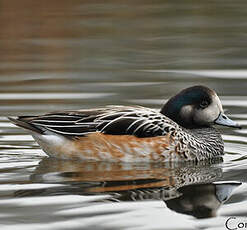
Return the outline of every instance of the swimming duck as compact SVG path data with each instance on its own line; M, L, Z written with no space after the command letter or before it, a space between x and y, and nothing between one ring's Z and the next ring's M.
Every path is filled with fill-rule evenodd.
M214 124L239 128L238 124L230 119L224 114L221 102L215 91L204 86L194 86L183 90L171 98L167 102L160 111L140 106L108 106L100 108L71 111L54 112L38 116L19 116L17 119L9 118L12 122L21 127L28 130L44 151L50 156L61 158L72 159L110 161L130 161L134 162L143 161L154 161L158 162L173 161L203 160L221 156L224 152L224 144L220 133L213 126Z

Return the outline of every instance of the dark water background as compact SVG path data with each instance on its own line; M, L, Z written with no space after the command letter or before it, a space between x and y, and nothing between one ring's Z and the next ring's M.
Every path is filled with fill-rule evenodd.
M183 1L90 1L76 0L72 1L60 0L47 1L15 0L0 0L0 173L0 229L94 229L129 229L133 230L146 229L225 229L225 222L231 216L237 216L237 222L231 222L233 228L240 219L247 222L247 187L246 183L247 167L246 151L247 147L247 89L247 2L243 0L227 1L197 1L193 0ZM215 89L232 118L244 126L242 130L223 128L226 155L223 162L213 162L196 164L130 164L87 163L64 161L46 158L44 153L25 131L14 126L7 120L6 116L29 114L37 114L53 110L86 108L109 104L122 104L127 105L138 104L155 108L159 108L164 101L181 89L196 84L203 84Z

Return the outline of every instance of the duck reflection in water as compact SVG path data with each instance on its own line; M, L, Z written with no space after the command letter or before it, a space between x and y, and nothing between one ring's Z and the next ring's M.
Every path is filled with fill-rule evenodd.
M205 218L212 217L216 216L216 212L221 205L229 198L233 189L242 184L238 182L223 182L221 183L197 184L192 185L183 187L178 189L178 191L181 195L176 198L168 200L164 200L168 208L177 212L180 213L191 215L197 218Z
M223 202L229 198L233 189L241 184L237 182L214 183L222 177L222 169L217 165L218 161L191 163L193 162L152 164L150 163L138 163L132 164L128 163L92 162L88 162L68 161L48 158L44 158L40 163L30 178L33 183L55 183L64 184L64 186L37 190L22 190L15 193L15 196L44 196L72 194L85 195L89 196L107 194L112 196L106 200L111 202L122 201L163 200L168 208L174 211L185 214L191 215L197 218L202 218L215 216L217 210Z

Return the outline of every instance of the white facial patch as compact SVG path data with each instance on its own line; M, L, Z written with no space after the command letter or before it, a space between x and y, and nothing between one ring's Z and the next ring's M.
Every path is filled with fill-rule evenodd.
M221 113L222 112L223 114L223 108L220 100L218 96L216 94L212 97L213 99L213 103L214 101L217 105Z
M218 117L223 110L222 105L219 98L215 93L213 96L212 94L212 101L210 105L206 108L204 109L200 109L196 111L195 112L194 117L194 121L199 124L209 124L214 122Z

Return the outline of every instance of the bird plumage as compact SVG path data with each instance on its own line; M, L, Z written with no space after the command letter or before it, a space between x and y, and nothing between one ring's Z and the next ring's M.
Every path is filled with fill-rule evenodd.
M167 102L160 111L140 106L108 106L100 108L55 112L37 116L21 116L15 119L9 118L13 123L30 131L34 138L48 155L63 158L79 158L83 160L94 160L133 161L171 161L202 160L223 155L224 147L223 141L220 134L212 125L214 123L230 126L239 127L237 124L225 116L219 99L215 92L204 86L195 86L182 91Z
M178 128L177 124L157 111L156 110L138 106L106 106L106 107L97 109L59 112L51 113L39 116L21 116L15 120L11 119L18 125L27 124L24 128L28 128L28 124L30 126L30 130L38 130L42 134L48 131L63 135L69 138L73 138L79 136L84 136L90 133L97 132L114 135L133 135L137 137L152 137L164 135L169 132L171 128Z

